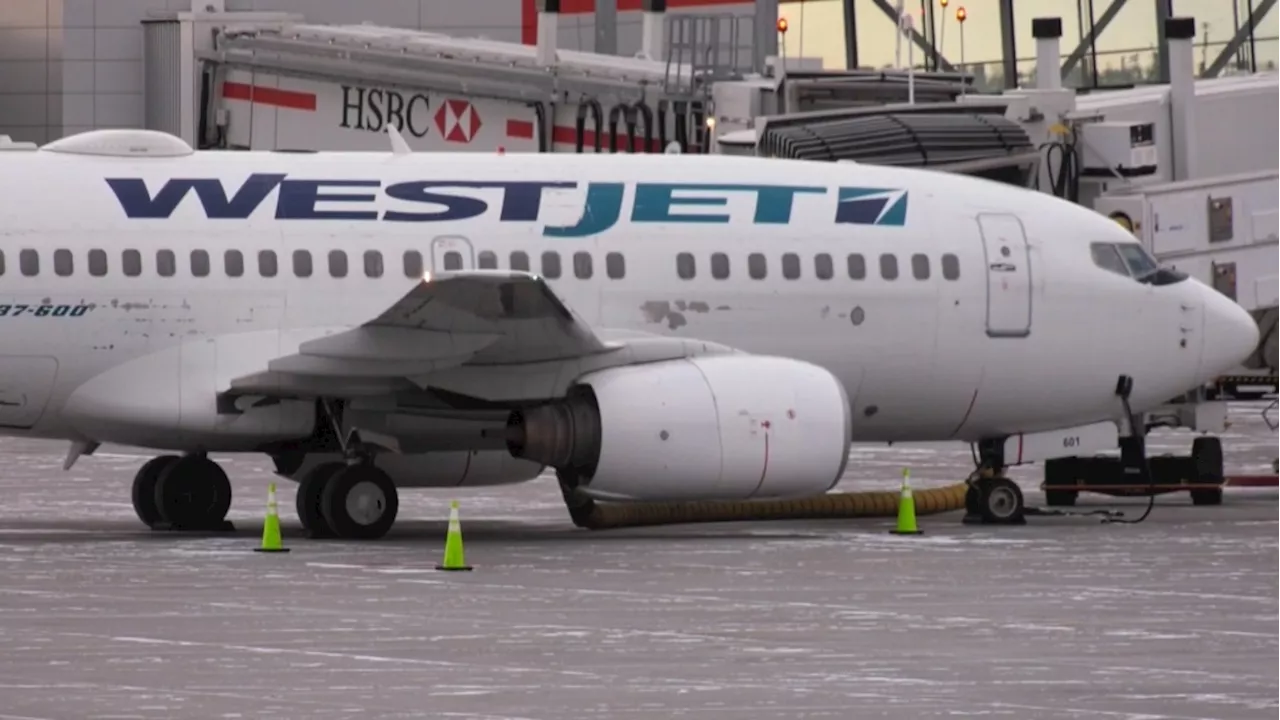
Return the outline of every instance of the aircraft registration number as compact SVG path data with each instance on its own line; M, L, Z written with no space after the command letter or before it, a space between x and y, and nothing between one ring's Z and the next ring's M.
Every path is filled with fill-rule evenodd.
M46 317L80 317L91 311L95 306L88 304L40 304L36 305L24 304L0 304L0 317L19 317L23 316Z

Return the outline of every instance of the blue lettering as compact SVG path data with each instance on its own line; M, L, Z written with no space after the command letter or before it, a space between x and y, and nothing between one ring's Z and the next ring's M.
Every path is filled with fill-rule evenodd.
M583 213L578 222L572 226L546 226L542 235L550 237L584 237L602 232L614 226L619 220L625 186L623 183L590 183L588 187L586 201Z
M319 194L320 187L379 187L381 183L376 180L286 180L281 183L275 218L281 219L377 220L378 214L376 210L316 210L316 202L323 201L372 202L378 197L373 193L354 194Z
M826 194L826 187L757 185L665 184L639 183L636 188L636 197L632 215L632 222L672 222L727 223L731 218L726 214L704 214L690 215L672 214L672 205L725 206L728 198L722 197L673 197L672 193L677 190L690 190L720 192L755 192L757 197L753 222L765 224L787 224L790 220L794 198L797 193Z
M499 188L504 190L500 217L500 221L535 221L539 213L543 189L551 188L573 188L577 184L573 182L441 181L422 181L396 184L388 187L386 193L393 198L417 203L426 202L445 206L445 211L430 213L420 213L396 211L387 211L382 218L391 221L442 221L467 219L481 215L489 208L488 203L478 198L460 197L429 192L428 189L441 187L486 189Z
M154 197L148 192L145 181L140 178L107 178L106 182L111 187L128 218L162 219L171 217L178 205L190 190L194 190L209 219L246 219L259 207L262 202L285 178L284 174L254 174L249 177L232 198L228 199L222 183L216 179L195 179L177 178L167 181Z

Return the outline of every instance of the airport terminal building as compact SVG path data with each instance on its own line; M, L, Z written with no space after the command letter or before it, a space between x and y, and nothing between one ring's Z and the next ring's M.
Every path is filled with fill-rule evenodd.
M43 143L85 129L147 126L144 23L190 11L254 11L289 14L313 24L371 24L530 45L537 41L539 11L556 11L559 47L632 57L641 49L645 10L659 8L671 15L723 16L717 43L739 64L758 68L765 57L778 54L820 59L826 68L883 67L906 61L906 50L894 43L894 2L888 0L414 0L45 0L7 0L0 5L0 128L15 140ZM1161 56L1163 19L1175 14L1193 15L1199 23L1197 67L1203 76L1274 69L1277 52L1275 2L1179 0L980 0L914 2L904 4L914 14L915 64L928 70L962 67L978 76L978 84L996 90L1025 83L1034 65L1033 16L1062 17L1065 83L1081 87L1157 82L1168 77L1167 60ZM777 18L786 18L787 33L776 32Z

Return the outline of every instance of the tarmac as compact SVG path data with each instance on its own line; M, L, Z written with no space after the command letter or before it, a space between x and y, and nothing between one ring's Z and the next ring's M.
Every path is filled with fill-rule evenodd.
M670 526L592 532L573 528L550 478L508 488L402 492L400 521L390 536L374 544L306 540L293 517L293 483L278 485L287 554L256 554L270 470L266 457L234 457L224 460L237 492L232 512L237 533L196 537L153 534L136 521L129 501L131 477L148 453L110 447L62 472L63 444L9 439L0 447L0 720L299 718L458 718L470 720L812 719L954 718L1182 720L1276 718L1278 709L1277 491L1231 488L1222 507L1192 507L1185 494L1162 496L1143 522L1103 524L1098 516L1032 517L1024 527L963 526L957 512L921 518L922 537L891 536L891 520L836 520ZM954 483L971 467L966 446L923 444L855 449L842 490L893 488L908 464L916 488ZM1270 474L1278 442L1253 405L1233 410L1232 427L1223 437L1230 473ZM468 573L438 573L450 499L460 500ZM1076 510L1119 508L1133 521L1148 502L1084 494ZM1192 435L1182 432L1153 435L1151 452L1186 452ZM1036 505L1039 465L1013 473Z

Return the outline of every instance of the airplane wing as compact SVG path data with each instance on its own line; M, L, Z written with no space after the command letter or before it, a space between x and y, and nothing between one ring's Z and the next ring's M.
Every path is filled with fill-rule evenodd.
M602 341L550 288L541 277L520 271L472 270L433 274L421 281L385 310L356 327L339 329L300 344L296 352L271 359L263 371L233 378L226 396L263 395L279 397L281 387L323 387L324 382L363 381L371 387L385 387L387 382L406 387L411 386L408 379L460 365L519 364L574 358L615 350L620 346ZM283 394L296 396L309 394L294 391Z

